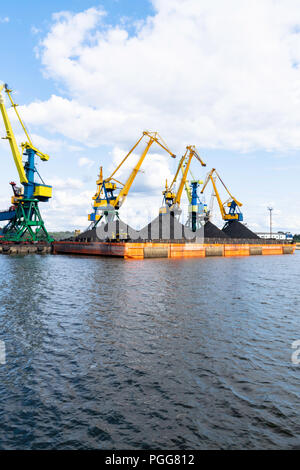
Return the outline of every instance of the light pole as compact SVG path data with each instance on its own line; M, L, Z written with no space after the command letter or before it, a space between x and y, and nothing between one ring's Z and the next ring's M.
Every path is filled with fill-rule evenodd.
M268 207L268 209L270 213L270 240L272 237L272 213L273 209L272 207Z

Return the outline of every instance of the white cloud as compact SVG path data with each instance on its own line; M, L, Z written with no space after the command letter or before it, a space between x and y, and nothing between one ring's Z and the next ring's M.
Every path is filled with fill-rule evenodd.
M162 186L167 178L170 181L172 177L169 161L172 158L166 153L160 154L155 152L160 148L154 143L146 156L144 161L133 183L131 192L147 192L159 190L160 194L163 188ZM125 183L138 161L149 138L143 139L136 149L127 159L115 176L119 180L123 183ZM109 171L112 172L122 160L128 152L129 148L126 151L118 147L114 147L112 153L112 162ZM175 162L177 168L178 162ZM110 175L106 174L105 177Z
M64 96L54 94L45 101L36 101L19 109L26 122L39 127L39 136L43 128L64 144L66 138L91 148L103 145L115 146L111 156L113 164L130 148L144 129L159 131L173 152L181 155L187 144L194 144L200 148L232 149L240 152L258 149L279 151L284 155L288 150L300 148L300 5L298 0L279 1L275 0L211 0L152 0L156 13L137 24L135 34L129 34L133 27L126 21L112 27L105 22L105 13L100 9L92 8L77 14L66 12L54 15L51 29L37 49L45 75L64 87ZM171 178L174 169L168 156L152 153L141 168L146 172L138 175L122 211L126 211L133 225L147 223L146 206L153 205L153 213L157 214L162 197L161 193L165 177ZM52 221L70 224L79 218L82 222L90 209L93 186L90 193L73 189L65 191L61 185L53 203L55 208L47 212ZM250 226L267 224L266 208L257 209L254 201L251 208L246 203L243 209ZM284 201L278 197L274 204L281 209L280 221L288 227L300 225L295 206L292 217L283 207L291 207L291 198ZM83 157L77 161L80 166L89 168L88 157ZM42 150L48 147L48 142L40 140Z
M141 228L153 218L158 215L158 210L162 201L162 193L164 182L167 177L170 182L172 175L167 162L171 159L167 153L163 155L158 153L153 149L146 157L143 166L136 176L130 191L120 211L121 218L135 228ZM96 182L97 176L95 173L94 178L95 182L90 191L82 191L78 193L70 190L70 187L65 187L63 180L52 180L51 182L55 188L54 194L55 206L59 211L65 212L64 224L69 228L75 227L74 214L84 214L78 218L76 228L85 229L89 223L87 218L87 214L92 212L92 196L96 190ZM145 145L145 140L128 159L115 176L119 182L125 183L136 164ZM106 178L116 167L121 161L127 153L128 149L125 150L115 146L110 155L111 161L111 165L104 174ZM57 226L61 223L60 218L56 220L49 210L46 214L50 224Z
M199 144L203 147L217 147L242 150L257 148L272 149L300 148L300 125L300 33L300 6L298 0L276 1L216 0L209 2L205 0L152 0L157 13L140 24L134 36L129 35L123 24L111 27L103 23L104 11L94 8L75 14L65 12L55 16L52 28L40 45L40 54L46 75L60 81L66 86L71 99L54 96L44 103L32 103L28 119L46 124L55 131L59 128L66 136L96 145L129 143L143 129L159 130L174 145Z
M30 105L28 106L18 106L18 110L30 136L34 146L35 146L45 153L51 154L50 156L55 155L58 151L65 150L73 152L81 152L84 148L80 145L75 145L71 143L64 138L58 138L56 136L50 139L41 134L45 130L42 125L47 124L47 119L43 120L43 116L45 116L40 106L35 107L35 105ZM12 108L5 93L1 92L4 98L7 112L12 125L16 140L18 145L28 140L22 129L16 114ZM39 133L31 132L31 126L36 124L41 124L41 132ZM0 135L6 135L6 130L2 119L0 119ZM52 118L59 120L59 116L56 114ZM18 91L14 91L14 95L18 95ZM4 145L8 147L8 142L4 142ZM30 114L37 112L36 116ZM0 139L0 146L3 142ZM49 110L47 116L50 117ZM27 123L31 125L28 127ZM61 109L59 107L57 111ZM27 117L29 117L28 122Z
M52 133L58 133L83 144L89 147L95 147L102 144L110 144L118 142L129 142L135 139L137 135L140 131L144 130L138 122L139 116L135 113L131 113L116 109L110 109L104 110L84 105L75 99L69 99L53 95L45 102L36 101L26 106L20 106L20 113L24 116L24 120L30 124L42 126ZM127 132L124 131L127 126Z
M78 162L78 166L80 167L84 167L91 168L94 164L95 162L85 157L80 157L82 158L79 158Z
M55 188L55 191L63 189L77 189L82 188L83 184L83 182L77 179L69 178L64 179L60 178L50 178L48 182L51 185Z
M167 162L171 159L168 154L163 155L153 152L148 153L141 171L140 170L136 177L131 190L120 211L121 218L135 228L141 228L152 219L158 215L158 210L162 201L162 196L163 184L166 178L171 179L172 175ZM41 209L49 230L58 230L78 228L84 230L89 225L88 214L93 212L92 203L92 197L96 190L96 184L97 174L93 175L95 181L89 190L82 190L83 184L80 180L69 178L65 179L59 178L50 178L48 182L53 185L53 197L48 204L43 205ZM145 145L140 145L136 152L131 155L121 169L116 175L117 179L125 182L135 165ZM116 166L126 154L128 150L115 147L112 152L111 157L112 164L110 170L113 170ZM109 176L109 172L104 175Z
M6 16L7 17L0 17L0 23L8 23L10 20L10 18Z
M79 191L75 188L81 188L80 182L77 181L67 180L65 186L62 181L52 181L58 184L53 192L53 197L49 203L44 204L41 208L43 217L45 218L48 230L73 230L74 228L85 229L89 224L87 216L91 211L92 191Z

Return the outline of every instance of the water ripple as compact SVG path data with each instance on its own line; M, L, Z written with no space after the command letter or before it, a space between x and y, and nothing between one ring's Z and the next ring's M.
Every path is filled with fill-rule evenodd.
M124 261L115 259L55 256L0 257L2 280L0 295L0 339L6 343L7 363L0 366L0 449L213 449L300 448L300 419L299 367L291 363L291 343L300 338L298 306L300 302L298 285L300 253L293 256L278 256L229 259Z

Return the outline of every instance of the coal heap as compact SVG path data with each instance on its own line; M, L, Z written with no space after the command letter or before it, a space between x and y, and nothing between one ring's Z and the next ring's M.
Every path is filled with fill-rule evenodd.
M112 222L99 224L96 229L97 233L97 237L101 240L110 239L114 239L116 238L126 240L132 240L130 239L136 240L138 236L138 232L120 219L117 219Z
M192 231L182 225L176 218L173 213L169 213L165 214L161 214L140 230L139 235L140 239L159 240L166 240L183 239L185 238L190 239L194 239L196 235Z
M73 238L74 241L92 241L97 241L97 236L95 228L90 230L86 230L86 231L79 234L78 236L74 237Z
M234 220L227 223L222 230L227 236L231 238L242 239L259 239L259 236L257 235L249 229L244 225L236 220Z
M209 221L207 221L204 226L204 238L228 238L227 234Z
M121 220L118 219L110 223L102 222L104 223L99 223L97 227L82 233L76 237L76 241L87 241L91 242L96 241L104 241L108 239L116 239L114 238L123 239L131 239L135 240L137 237L137 232L131 227L125 223Z

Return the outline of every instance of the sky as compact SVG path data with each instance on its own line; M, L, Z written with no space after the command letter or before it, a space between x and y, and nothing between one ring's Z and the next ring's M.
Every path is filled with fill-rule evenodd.
M298 0L188 0L108 0L98 1L78 0L27 1L1 2L0 24L1 58L0 82L8 83L36 146L51 157L48 162L38 162L38 169L46 183L54 185L52 202L41 204L41 210L49 230L86 229L100 164L106 177L146 130L158 132L179 161L187 145L195 145L208 167L204 169L195 161L191 164L194 177L202 179L211 168L216 168L234 196L243 203L244 220L253 231L268 231L269 221L268 207L273 207L273 229L300 233L300 189L299 185L300 119L300 4ZM166 178L170 181L178 163L154 144L142 167L120 212L121 219L140 229L158 214ZM9 207L11 192L9 182L18 178L7 140L0 140L0 210ZM124 182L144 146L140 146L119 176ZM13 113L8 110L18 142L25 140ZM222 227L222 222L215 201L213 222ZM211 189L209 185L204 199L210 203ZM186 216L187 202L184 198L182 218ZM0 120L0 135L5 136L4 126Z

